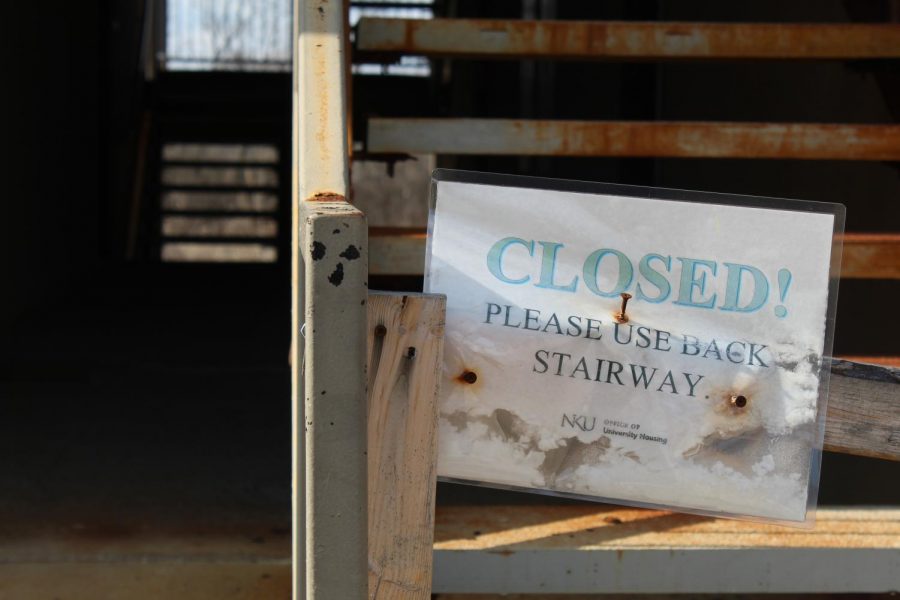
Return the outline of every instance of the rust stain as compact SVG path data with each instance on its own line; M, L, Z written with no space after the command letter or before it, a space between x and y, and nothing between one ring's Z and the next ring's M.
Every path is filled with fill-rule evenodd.
M900 125L863 125L714 122L682 122L519 120L498 120L487 119L476 121L490 137L483 150L476 151L464 144L450 143L447 152L465 154L481 152L549 156L707 157L712 158L885 160L900 160ZM411 132L420 127L445 126L451 131L464 131L471 126L471 120L422 119L418 120L390 119L389 128L407 128ZM396 149L403 150L408 142L401 141Z
M344 195L332 192L319 192L307 198L306 201L315 202L347 202L346 198Z
M727 58L767 59L790 58L805 59L826 58L896 58L900 53L895 24L803 24L692 23L672 22L641 23L608 21L572 22L510 21L479 19L439 19L403 25L402 35L378 35L383 27L388 31L399 19L371 19L375 40L363 39L367 50L381 50L453 56L551 56L601 59L611 57L642 58L680 58L689 57L706 59ZM505 40L498 41L497 33L505 35Z
M748 400L746 396L742 395L733 395L730 400L731 405L736 408L741 409L747 406Z

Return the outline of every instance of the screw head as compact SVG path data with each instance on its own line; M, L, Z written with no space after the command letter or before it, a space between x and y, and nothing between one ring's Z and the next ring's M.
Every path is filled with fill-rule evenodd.
M746 396L742 395L732 395L730 399L730 403L733 407L738 408L742 408L746 407L749 401Z

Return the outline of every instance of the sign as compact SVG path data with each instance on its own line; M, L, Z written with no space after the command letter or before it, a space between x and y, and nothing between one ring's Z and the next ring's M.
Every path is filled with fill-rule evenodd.
M444 479L723 516L744 516L784 522L809 522L807 509L815 504L829 370L825 358L830 355L839 250L833 251L835 234L843 229L843 206L839 205L526 178L495 176L441 170L434 173L425 290L447 295L445 370L439 420L439 476Z

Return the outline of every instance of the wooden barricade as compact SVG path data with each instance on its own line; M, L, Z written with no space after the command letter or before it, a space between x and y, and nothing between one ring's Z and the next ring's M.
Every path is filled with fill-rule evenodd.
M368 298L368 464L369 598L373 600L414 600L430 598L432 573L432 550L435 514L438 397L443 353L443 335L446 298L440 295L371 293Z

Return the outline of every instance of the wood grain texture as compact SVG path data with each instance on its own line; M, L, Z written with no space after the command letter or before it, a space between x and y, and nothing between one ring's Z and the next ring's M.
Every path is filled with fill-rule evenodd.
M594 121L447 118L370 118L369 123L367 149L373 153L429 153L454 155L565 156L778 159L900 161L900 126L891 124L879 125L794 123L623 121Z
M446 298L439 295L371 293L368 299L368 362L369 384L368 456L369 464L369 598L375 600L422 600L430 597L432 569L432 545L434 522L437 446L436 442L437 406L443 355L443 336Z
M895 460L900 460L900 369L888 366L851 362L834 358L832 364L825 436L825 450Z
M623 508L606 505L440 507L435 538L435 575L433 589L436 594L536 594L538 598L553 594L655 594L666 593L699 594L886 592L900 588L900 510L818 510L815 529L807 530L649 510Z
M358 48L363 51L396 52L434 56L506 59L529 57L590 60L745 59L755 60L864 59L900 57L900 27L896 24L710 23L672 22L554 21L463 19L440 19L418 20L390 18L363 18L359 23Z
M481 511L465 506L439 507L434 543L435 551L491 551L495 553L553 549L608 550L640 549L719 548L746 549L771 548L839 548L846 549L885 548L900 549L900 509L821 509L816 512L816 526L812 529L789 528L779 525L700 516L667 511L632 508L601 504L514 506L491 506L489 510Z

